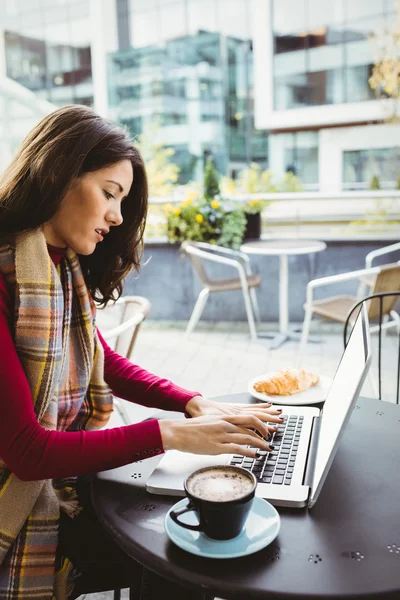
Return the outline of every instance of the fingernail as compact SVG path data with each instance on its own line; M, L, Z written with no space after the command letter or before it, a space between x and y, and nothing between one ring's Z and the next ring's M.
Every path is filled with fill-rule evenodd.
M281 413L282 411L282 409L277 409L277 412Z
M269 446L270 450L274 450L274 446L270 444Z

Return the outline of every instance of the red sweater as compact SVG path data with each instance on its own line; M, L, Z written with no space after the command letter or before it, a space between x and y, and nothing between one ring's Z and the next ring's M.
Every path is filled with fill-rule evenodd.
M0 457L21 480L35 480L82 475L118 467L135 461L162 453L163 449L158 421L153 419L137 424L96 431L62 432L45 430L38 422L34 411L29 385L15 349L13 338L13 318L14 300L6 289L4 279L0 272ZM187 402L198 393L185 390L164 379L160 379L115 353L106 343L99 332L105 356L104 378L115 396L146 406L184 412ZM62 259L64 251L49 246L50 255L55 265Z

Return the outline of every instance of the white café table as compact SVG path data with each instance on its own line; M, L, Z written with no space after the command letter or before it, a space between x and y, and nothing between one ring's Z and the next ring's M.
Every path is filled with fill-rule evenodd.
M257 254L269 256L279 256L280 260L279 291L279 333L272 336L273 340L271 344L271 348L275 349L279 347L287 340L299 340L299 335L289 330L288 289L288 255L310 254L320 252L326 249L326 243L321 241L313 240L291 239L285 240L257 240L245 243L241 246L240 250L248 254Z

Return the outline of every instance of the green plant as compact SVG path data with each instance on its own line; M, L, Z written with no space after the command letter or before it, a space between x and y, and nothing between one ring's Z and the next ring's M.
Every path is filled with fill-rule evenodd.
M251 200L250 200L242 205L243 207L244 212L248 214L256 214L262 212L263 209L267 206L268 206L269 202L265 200L255 199Z
M215 167L213 159L210 155L207 159L205 168L204 177L204 198L209 201L213 199L220 194L219 180L218 173Z
M280 190L278 191L285 192L299 192L303 191L303 187L299 179L289 170L284 176L280 184Z
M378 176L376 175L374 175L371 179L369 187L370 190L379 190L380 188L380 181Z
M189 193L184 201L177 205L167 205L167 223L168 237L171 242L180 242L186 240L202 241L235 248L239 247L243 238L246 225L246 219L241 205L237 207L214 192L219 192L218 174L211 158L209 157L204 174L203 193L194 190Z
M189 198L176 205L167 205L167 219L168 239L172 242L180 242L187 240L202 241L235 248L239 247L243 237L246 221L242 208L235 208L229 203L216 197L210 202L201 197Z

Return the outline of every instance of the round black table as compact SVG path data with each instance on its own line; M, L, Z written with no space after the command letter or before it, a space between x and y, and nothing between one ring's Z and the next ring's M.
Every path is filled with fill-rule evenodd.
M190 588L202 589L222 598L255 598L296 600L328 598L337 599L400 599L400 477L397 470L400 459L400 406L367 398L360 398L348 424L335 459L317 503L312 509L290 509L278 507L281 518L280 534L271 545L250 556L228 560L207 559L192 555L175 546L166 535L164 527L165 514L179 498L151 495L145 489L145 482L160 458L156 457L97 475L93 481L93 502L101 522L125 551L148 569ZM220 401L253 402L248 393L219 397Z

